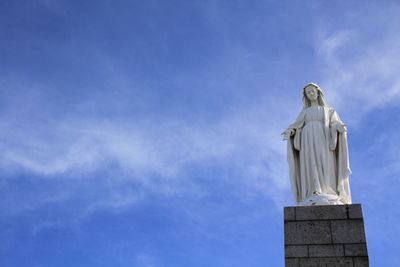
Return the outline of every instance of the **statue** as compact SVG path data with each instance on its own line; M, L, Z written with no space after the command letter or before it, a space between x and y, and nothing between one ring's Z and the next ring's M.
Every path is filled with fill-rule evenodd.
M293 124L291 124L283 134L286 141L287 139L287 155L291 185L292 189L297 205L305 206L312 205L328 205L351 204L351 197L349 185L349 176L351 173L349 166L346 127L335 110L327 105L324 99L322 90L316 83L310 83L303 88L303 99L304 107Z

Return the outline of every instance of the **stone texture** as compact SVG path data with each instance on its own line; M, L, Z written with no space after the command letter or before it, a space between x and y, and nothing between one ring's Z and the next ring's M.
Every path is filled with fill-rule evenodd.
M308 257L308 247L305 245L301 245L299 246L286 246L285 249L285 256L286 258L295 257Z
M363 221L359 219L356 220L335 220L331 221L332 227L332 235L333 243L366 243L365 237Z
M348 256L368 256L366 244L346 244L345 247L345 255Z
M352 258L317 258L319 259L311 258L298 259L296 258L288 258L286 259L285 260L285 267L339 267L354 267ZM361 265L359 266L356 267L365 267Z
M329 221L302 221L298 222L285 222L285 245L293 245L316 244L326 244L331 242L332 238L331 236L330 223Z
M348 209L349 217L351 219L361 219L363 218L363 214L361 204L354 204L352 205L347 205Z
M364 267L369 266L368 254L365 235L364 224L361 205L356 204L354 205L348 205L293 207L285 208L284 214L285 246L285 267L340 267Z
M330 257L328 258L301 258L300 257L298 266L301 267L323 267L321 266L328 267L353 267L353 260L351 257L347 258L341 257Z
M295 213L296 217L296 221L303 220L320 220L343 219L347 219L347 205L336 205L332 206L315 206L310 209L309 206L301 207L297 207Z
M310 245L309 248L309 257L342 257L345 255L344 252L343 245Z
M284 221L295 221L295 207L285 207L284 210Z
M299 265L299 258L285 258L285 267L298 267Z
M354 263L354 267L369 267L369 262L368 257L355 257L354 259L353 257Z

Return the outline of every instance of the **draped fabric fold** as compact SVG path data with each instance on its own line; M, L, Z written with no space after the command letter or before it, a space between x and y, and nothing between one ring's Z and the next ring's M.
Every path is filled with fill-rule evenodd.
M349 184L349 176L351 173L349 163L346 128L334 109L327 106L319 106L317 107L305 107L299 115L295 122L289 126L283 139L287 140L287 156L291 186L295 201L300 205L341 204L351 204L351 196ZM289 130L293 130L291 135Z

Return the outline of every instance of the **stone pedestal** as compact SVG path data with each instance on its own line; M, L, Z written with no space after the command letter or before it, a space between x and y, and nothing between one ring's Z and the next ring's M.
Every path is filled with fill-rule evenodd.
M365 267L369 265L362 209L361 204L354 204L350 205L344 205L284 207L285 261L285 267Z

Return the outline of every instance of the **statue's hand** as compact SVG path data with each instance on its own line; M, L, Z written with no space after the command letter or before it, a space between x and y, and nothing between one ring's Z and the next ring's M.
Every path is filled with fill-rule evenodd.
M334 123L332 127L337 131L340 133L343 133L347 131L346 125L338 123Z
M337 130L339 133L343 133L347 131L347 129L345 125L343 124L339 124L338 123Z
M293 129L287 129L286 131L282 133L284 141L285 140L286 140L288 139L295 134L295 130Z

